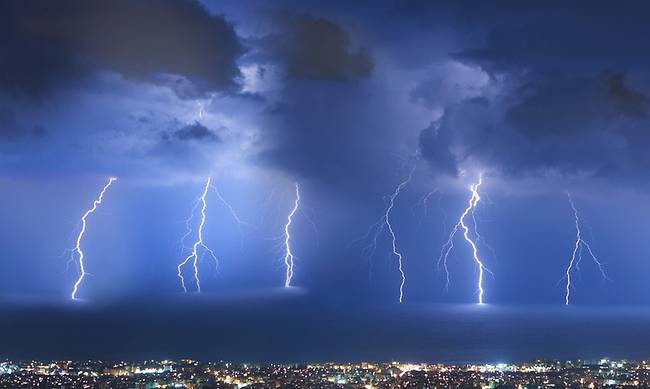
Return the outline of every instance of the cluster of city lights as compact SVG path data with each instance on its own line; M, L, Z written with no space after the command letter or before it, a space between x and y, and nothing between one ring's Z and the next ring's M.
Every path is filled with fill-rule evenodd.
M193 388L197 387L252 388L281 387L306 388L340 386L362 388L431 387L492 387L646 387L650 384L650 366L647 362L617 361L607 359L570 361L540 360L524 363L465 364L461 365L419 363L379 362L297 364L236 364L225 362L201 362L194 359L132 362L124 361L4 361L0 363L0 387L110 387Z

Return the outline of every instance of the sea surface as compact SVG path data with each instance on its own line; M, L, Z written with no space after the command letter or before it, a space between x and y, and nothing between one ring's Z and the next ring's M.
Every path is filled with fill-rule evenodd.
M184 295L147 299L100 302L85 301L69 302L20 297L6 298L0 302L0 357L19 359L138 359L189 358L249 362L384 361L465 363L470 362L518 362L541 358L560 359L598 359L603 357L637 359L650 359L650 309L642 307L523 306L406 304L402 305L336 304L313 300L298 290L288 294L270 290L235 296Z

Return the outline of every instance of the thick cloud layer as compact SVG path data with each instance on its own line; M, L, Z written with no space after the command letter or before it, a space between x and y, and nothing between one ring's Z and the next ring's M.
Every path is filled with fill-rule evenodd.
M430 161L433 167L447 173L455 173L463 163L473 166L480 166L514 176L557 174L633 176L642 172L649 162L645 151L650 145L650 138L644 128L648 128L648 96L630 88L621 74L606 74L591 78L547 78L532 80L511 87L492 99L482 98L468 100L449 108L436 127L424 130L420 138L423 155Z
M639 16L648 6L634 1L621 8L599 3L587 8L569 3L556 7L505 2L498 7L473 7L451 6L446 9L458 17L457 29L466 29L471 24L477 32L450 56L470 66L479 66L490 74L490 87L477 94L455 101L449 99L440 120L422 131L420 142L422 153L434 170L444 174L454 175L463 168L490 170L510 176L544 175L584 176L635 179L647 177L646 168L650 162L645 152L650 146L648 111L649 107L648 69L650 58L636 43L636 38L646 35L647 24L640 21ZM440 100L440 88L428 81L421 81L413 91L414 101L429 107L444 105ZM422 6L423 12L430 11L430 7ZM615 23L618 28L607 28Z
M199 141L215 142L219 142L220 140L219 136L214 132L205 126L198 122L183 127L173 132L172 137L177 140L184 141L190 141L194 140ZM169 139L167 135L166 139Z
M366 158L360 158L359 147L374 133L377 138L383 137L384 129L378 130L373 115L368 115L369 109L384 97L373 99L368 97L374 87L369 83L373 76L374 60L370 52L358 42L345 25L330 19L299 11L282 11L273 20L273 31L260 37L255 47L257 55L264 60L269 68L277 70L275 76L280 83L275 91L266 95L269 99L268 120L265 124L266 144L264 151L254 158L257 164L287 172L290 176L313 179L329 184L349 183L365 173L370 174L374 151L368 143ZM263 77L274 77L263 73Z
M372 11L360 3L342 11L328 3L310 2L298 6L289 1L269 7L247 5L233 13L233 5L208 9L194 1L155 0L144 4L128 0L89 2L68 0L54 4L28 0L1 4L0 43L3 47L0 65L0 89L4 96L43 97L55 90L84 91L101 71L118 74L129 82L169 87L180 99L200 101L217 93L243 90L261 108L246 136L255 138L255 151L244 157L249 161L313 178L354 179L370 165L384 167L386 151L397 147L402 157L416 153L405 145L417 143L435 174L454 176L469 168L495 170L510 176L556 174L631 177L641 173L648 161L643 150L650 145L647 132L650 89L649 56L636 44L650 29L640 18L647 5L632 1L622 8L600 3L586 9L574 3L554 7L505 1L490 6L470 3L385 2ZM175 111L166 119L137 124L137 129L110 128L105 124L86 125L104 133L147 132L129 137L143 139L165 133L168 140L229 144L210 128L231 127L231 118L243 116L238 107L223 108L216 104L211 107L216 120L205 127L195 125L196 115ZM50 121L5 103L0 127L3 140L33 140L52 132ZM235 15L240 36L221 11ZM159 102L146 88L138 100ZM270 22L258 15L261 9L271 15ZM390 26L382 21L386 15L394 15ZM103 83L110 93L124 93ZM414 55L413 50L434 54ZM247 42L249 56L241 42ZM174 111L172 100L165 102Z
M322 80L344 81L367 77L371 74L373 67L373 61L368 51L364 48L354 48L348 32L339 25L329 20L309 15L293 15L282 18L283 33L270 38L279 57L286 63L287 71L290 76L309 79Z
M580 73L607 70L645 70L650 59L650 54L641 48L642 38L650 33L650 26L644 22L644 16L650 7L646 1L630 1L621 6L602 1L591 2L588 6L579 2L566 2L549 4L544 2L528 3L506 0L480 4L463 1L442 7L449 9L459 22L457 26L465 31L473 31L473 39L452 54L459 58L477 63L494 72L518 70L523 68L543 71ZM424 7L430 12L434 12L435 7Z
M0 44L3 48L0 64L0 91L39 96L70 81L98 71L114 71L134 80L179 83L178 79L169 80L166 74L178 76L191 82L195 95L208 91L233 89L239 72L235 62L244 50L232 26L221 15L210 15L193 0L157 0L145 2L100 0L92 2L73 0L46 2L28 0L3 2L0 6Z

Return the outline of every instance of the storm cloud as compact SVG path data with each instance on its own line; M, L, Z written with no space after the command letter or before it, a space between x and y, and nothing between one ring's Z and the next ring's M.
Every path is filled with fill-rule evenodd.
M464 162L513 176L559 174L596 176L611 175L634 175L642 172L649 162L645 152L650 145L650 136L643 128L650 128L648 117L648 96L630 88L621 74L603 75L593 78L545 79L516 86L491 99L472 99L449 108L441 119L435 132L430 127L423 131L420 139L423 154L433 168L449 173L457 171Z
M338 24L330 20L306 14L286 15L280 18L282 32L266 38L266 42L271 42L274 53L285 65L289 76L307 79L337 81L348 81L368 77L372 72L374 66L372 57L367 49L362 47L355 47L348 31Z
M435 172L452 176L465 167L489 170L511 177L558 175L634 179L648 176L644 169L650 161L645 152L650 146L649 96L650 92L647 69L650 59L639 47L635 38L647 35L647 24L639 22L639 13L648 6L637 2L613 9L602 2L586 9L575 2L548 9L539 5L526 6L510 2L502 2L500 7L472 7L473 13L461 3L442 7L456 17L455 28L464 29L472 25L475 30L449 57L472 67L478 67L490 75L488 86L476 90L462 85L475 77L470 73L459 77L455 86L462 91L445 100L442 96L450 90L442 84L423 79L412 91L413 102L428 107L442 107L443 113L435 125L423 129L420 138L421 152ZM620 28L613 30L605 27L615 22ZM424 13L430 12L432 8L420 4Z
M189 141L196 140L194 141L216 142L220 142L221 140L217 134L199 122L195 122L195 123L187 125L173 132L171 136L175 139L181 141ZM164 138L169 139L168 135Z
M179 84L178 77L192 83L194 94L234 89L239 72L235 63L244 50L231 24L222 15L211 15L196 2L188 0L157 0L145 2L122 0L113 1L103 0L92 2L73 0L50 2L28 0L3 2L0 6L0 44L2 48L0 66L0 88L3 92L31 96L42 96L53 89L101 71L117 72L127 78L139 81Z

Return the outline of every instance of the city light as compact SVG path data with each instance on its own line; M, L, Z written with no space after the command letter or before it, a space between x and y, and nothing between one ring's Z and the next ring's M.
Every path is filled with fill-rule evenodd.
M644 362L602 359L569 361L538 360L524 363L449 364L403 363L398 362L382 363L359 362L355 363L314 363L306 365L262 364L237 364L226 362L200 362L192 360L172 360L135 362L125 361L29 361L21 362L7 361L0 363L0 387L144 387L159 388L172 387L179 388L212 387L240 388L249 387L289 387L301 389L338 386L379 389L401 388L472 387L492 388L497 387L519 388L530 387L648 387L650 383L650 367Z

